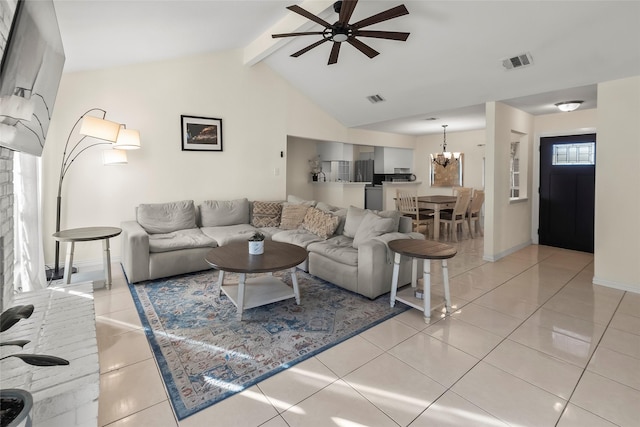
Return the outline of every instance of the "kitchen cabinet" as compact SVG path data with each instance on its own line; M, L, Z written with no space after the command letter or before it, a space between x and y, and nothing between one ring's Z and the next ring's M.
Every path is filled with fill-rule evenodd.
M411 149L396 148L390 147L375 147L374 152L374 173L379 174L407 173L411 173L413 165L413 150Z
M337 142L318 142L316 145L316 151L322 161L354 161L354 149L353 144L348 144Z

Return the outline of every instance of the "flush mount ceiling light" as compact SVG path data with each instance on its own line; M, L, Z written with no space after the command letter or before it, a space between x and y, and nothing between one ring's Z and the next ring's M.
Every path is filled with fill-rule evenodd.
M558 109L564 112L570 112L575 110L578 109L583 102L582 100L574 100L572 101L568 101L557 103L555 105Z

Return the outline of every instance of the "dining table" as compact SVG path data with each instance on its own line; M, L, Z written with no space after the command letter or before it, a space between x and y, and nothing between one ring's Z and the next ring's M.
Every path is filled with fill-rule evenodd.
M434 212L434 224L433 239L437 241L439 240L440 223L440 212L444 209L453 209L456 203L457 197L452 195L429 195L427 196L418 196L418 205L419 209L432 209Z

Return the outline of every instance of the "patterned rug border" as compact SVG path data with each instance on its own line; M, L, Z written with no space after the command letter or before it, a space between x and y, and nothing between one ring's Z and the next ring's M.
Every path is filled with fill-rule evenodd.
M153 330L145 313L134 284L130 283L123 267L123 273L140 319L155 360L160 370L164 385L177 418L181 420L212 406L274 375L292 367L365 331L410 309L406 304L396 304L395 311L331 343L312 351L255 378L243 386L242 390L235 391L231 390L223 394L214 400L206 402L191 409L187 408L182 401L176 384L173 379L171 370L162 352ZM330 282L307 273L302 270L298 270L329 286L371 301L388 298L390 293L384 294L372 300L354 292L340 287ZM170 277L141 282L137 285L199 275L208 272L204 270ZM215 275L215 270L210 271Z

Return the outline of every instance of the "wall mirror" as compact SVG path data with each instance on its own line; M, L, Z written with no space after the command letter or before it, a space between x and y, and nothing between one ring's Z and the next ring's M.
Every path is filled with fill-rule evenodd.
M461 152L458 161L452 159L449 163L444 166L433 161L439 154L431 154L430 165L430 184L434 187L446 187L463 186L463 160L464 156Z

